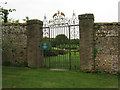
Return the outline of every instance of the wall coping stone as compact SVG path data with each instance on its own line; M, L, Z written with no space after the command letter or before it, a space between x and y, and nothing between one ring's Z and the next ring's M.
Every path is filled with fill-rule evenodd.
M2 26L19 26L17 25L22 26L26 26L28 24L26 23L2 23Z
M100 22L98 23L94 23L94 25L118 25L118 22Z
M78 16L79 20L88 19L93 19L94 21L94 15L89 13L87 14L82 14Z
M36 24L43 25L43 22L37 19L35 19L27 21L27 25Z

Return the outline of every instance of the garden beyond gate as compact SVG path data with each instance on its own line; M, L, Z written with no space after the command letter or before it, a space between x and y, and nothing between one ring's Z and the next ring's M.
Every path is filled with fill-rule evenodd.
M78 21L75 15L75 13L73 13L73 18L68 20L68 19L65 18L65 14L59 11L53 15L53 19L48 22L47 21L46 16L44 17L43 26L43 39L42 44L48 45L49 49L48 50L47 45L45 50L43 50L44 54L43 55L44 59L43 60L43 67L49 68L66 69L78 69L80 68L80 64L79 43L79 26ZM50 48L49 46L50 44Z

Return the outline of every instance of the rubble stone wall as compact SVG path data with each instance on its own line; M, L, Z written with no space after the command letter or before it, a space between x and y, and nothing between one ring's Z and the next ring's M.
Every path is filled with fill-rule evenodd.
M115 74L118 72L118 33L119 29L118 27L118 23L96 23L94 24L95 36L95 45L96 53L95 64L95 68L100 70L104 72Z
M17 66L15 65L20 66L22 65L23 66L27 64L27 55L26 51L27 47L27 37L26 32L27 34L26 25L27 24L22 23L21 25L20 23L18 24L12 23L14 24L10 23L8 24L3 24L2 27L2 50L3 48L2 54L2 58L3 56L2 61L3 65L12 65L10 64Z

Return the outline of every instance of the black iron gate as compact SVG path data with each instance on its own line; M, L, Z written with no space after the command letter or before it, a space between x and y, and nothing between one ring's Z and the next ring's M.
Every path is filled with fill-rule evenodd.
M79 49L79 26L77 25L69 25L65 26L61 26L51 27L53 26L49 27L43 27L43 42L51 43L50 44L50 49L48 50L44 50L44 57L43 66L48 68L52 68L67 69L79 69L80 64Z
M53 16L53 20L51 20L49 21L49 25L47 25L48 22L46 21L46 17L43 18L45 18L43 28L43 42L50 43L50 49L48 50L44 50L44 55L43 55L44 57L43 66L48 68L52 68L67 69L78 69L80 68L80 64L79 49L79 38L80 40L79 33L79 25L77 24L76 23L75 13L73 13L73 20L70 20L72 21L66 19L64 13L61 12L60 14L59 10L57 14L56 12ZM72 24L69 23L72 22Z

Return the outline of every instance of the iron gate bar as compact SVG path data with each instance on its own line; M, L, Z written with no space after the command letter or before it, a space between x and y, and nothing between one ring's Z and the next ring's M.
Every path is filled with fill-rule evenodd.
M65 64L64 65L64 66L67 70L67 61L66 63L67 59L66 61L66 55L64 55L63 59ZM64 48L66 44L64 42ZM65 30L64 28L64 32L65 34ZM65 51L66 53L66 48ZM64 59L65 57L65 61Z
M72 63L71 61L72 57L71 59L72 56L70 56L74 54L76 53L72 53L71 49L71 45L72 35L71 37L72 33L72 29L73 31L75 26L80 26L76 24L77 25L69 25L59 26L55 26L43 27L43 30L48 33L49 41L50 42L52 42L53 39L51 38L55 38L56 35L63 34L63 33L68 36L69 40L69 43L67 44L62 45L64 46L58 45L56 48L58 52L58 48L60 51L60 48L65 47L69 48L64 50L69 53L62 56L60 53L59 55L55 57L55 60L52 60L52 56L51 58L49 53L48 63L49 61L48 67L51 68L57 68L55 67L60 68L66 68L70 70L73 68L77 69L76 68L77 64L75 63L79 62L75 60L77 60L77 57L74 55L76 57L73 57ZM60 30L62 30L61 34L60 31ZM72 47L74 46L73 44ZM71 28L72 27L74 28Z
M62 69L62 63L61 54L59 58L60 60L60 66ZM61 27L58 29L61 30ZM58 46L61 48L61 45Z
M69 27L69 65L70 65L69 69L71 70L71 50L70 37L70 25Z
M49 28L49 43L50 41L50 26ZM50 67L50 53L49 55L49 69ZM50 49L49 50L50 52Z
M58 68L57 58L56 56L55 59L56 65ZM56 27L55 29L55 36L56 34Z

